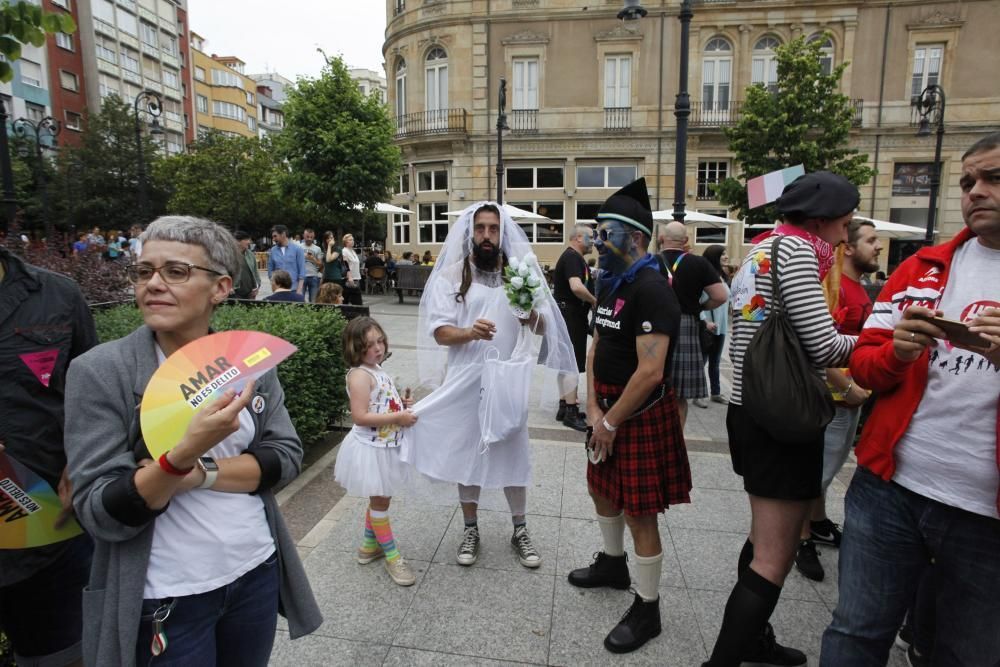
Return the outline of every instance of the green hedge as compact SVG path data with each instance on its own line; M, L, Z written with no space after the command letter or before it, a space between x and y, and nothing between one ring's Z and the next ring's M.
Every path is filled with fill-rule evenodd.
M260 331L286 339L298 347L298 351L278 366L278 374L285 392L285 403L300 438L306 447L315 442L344 414L348 406L345 382L346 367L343 362L341 336L346 321L336 308L287 305L255 306L224 304L217 309L212 325L217 331L239 329ZM99 339L104 342L125 336L142 324L141 314L134 305L128 304L93 311Z

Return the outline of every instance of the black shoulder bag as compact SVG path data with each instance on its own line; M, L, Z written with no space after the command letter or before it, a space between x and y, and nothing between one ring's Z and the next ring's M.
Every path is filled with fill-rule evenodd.
M792 444L811 441L822 436L824 429L833 418L835 409L827 385L815 373L787 315L779 283L779 249L782 239L780 235L775 238L771 248L771 270L772 300L768 316L749 343L744 356L742 387L742 402L755 421L778 441Z

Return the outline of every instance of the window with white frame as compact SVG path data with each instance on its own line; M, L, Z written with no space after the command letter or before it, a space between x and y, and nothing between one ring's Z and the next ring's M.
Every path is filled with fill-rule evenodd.
M448 173L446 169L438 169L434 170L417 171L417 188L418 192L436 191L443 191L448 189Z
M539 61L537 57L530 58L513 58L512 63L513 97L511 109L516 110L537 110L539 106L538 90L539 68Z
M69 0L51 0L52 4L56 5L65 9L70 9Z
M36 104L27 101L25 105L26 109L26 117L33 122L38 123L46 116L46 110L44 106Z
M123 69L138 74L140 73L139 53L123 48L121 52L121 65Z
M212 68L212 84L219 86L236 87L242 89L244 88L242 79L236 74L227 70L218 69Z
M400 173L396 183L395 194L407 194L410 190L410 179L408 170L405 170Z
M99 77L99 94L102 99L107 97L113 94L120 95L120 83L116 78L101 74Z
M119 29L128 34L134 36L138 37L138 21L136 16L126 11L118 10L116 16L116 24Z
M821 52L820 61L823 75L831 75L834 61L834 48L831 38L821 33L810 36L809 43L820 43Z
M113 25L115 22L115 12L113 4L110 0L96 0L92 4L92 10L95 18L102 20Z
M395 75L395 109L397 118L406 114L406 61L402 58L398 58L396 62Z
M247 91L246 94L246 103L251 106L255 104L254 95L254 93Z
M447 203L418 204L418 239L420 243L443 243L448 233L449 225L446 213L448 209Z
M637 176L637 167L633 165L577 165L577 188L620 188L635 180Z
M732 64L732 47L728 40L721 37L713 37L706 45L703 56L702 69L703 86L702 91L702 111L714 111L723 112L728 111L730 95Z
M64 112L65 120L64 125L68 130L82 131L82 114L66 110Z
M140 36L142 41L146 44L154 48L159 48L158 31L157 27L144 21L140 21Z
M206 73L203 67L196 66L194 69L194 78L199 81L205 81L206 77Z
M547 220L524 220L518 223L525 233L529 242L544 244L562 244L564 240L564 224L565 204L561 201L522 201L518 202L512 202L512 206L536 213L549 219Z
M562 188L564 184L564 175L562 167L511 167L506 170L506 180L505 184L507 189L527 189Z
M162 82L167 86L175 89L179 87L180 81L177 72L164 68L162 72Z
M27 85L42 88L42 69L40 64L36 62L22 58L19 62L21 79L22 83Z
M910 93L911 97L920 95L927 86L939 84L944 50L944 44L924 44L915 46L911 81L911 88Z
M425 61L425 95L426 109L431 123L438 122L447 123L448 93L448 55L441 47L435 47L428 52Z
M717 200L718 196L715 187L720 183L728 178L728 161L722 160L708 160L706 161L699 161L698 165L697 180L697 199L702 200Z
M79 89L79 79L75 73L65 70L60 70L59 73L61 87L66 90L77 92Z
M227 118L243 122L245 121L246 115L244 107L231 103L217 100L213 100L213 115L220 117Z
M776 50L780 45L779 39L771 35L766 35L758 40L754 46L752 57L752 68L751 83L764 85L769 91L774 92L777 88L777 61Z
M576 223L592 224L596 224L596 216L605 202L598 201L592 202L580 201L576 201Z
M252 131L256 131L256 118L248 115L247 118L247 122L248 128Z
M177 38L173 36L161 32L159 38L162 52L175 57L179 56Z
M200 95L196 95L196 108L198 112L204 113L208 113L208 97Z
M112 40L101 38L95 42L95 51L97 58L104 60L111 63L117 63L117 53L115 49L116 43Z
M58 47L71 51L74 51L73 38L71 34L60 32L55 33L55 41Z
M609 55L605 57L604 89L604 108L622 108L631 107L631 65L632 59L631 55Z
M393 232L393 243L396 245L406 245L410 243L410 231L409 216L404 214L393 214L392 226Z
M143 56L142 60L143 74L144 77L153 81L160 81L160 66L159 62L148 56Z

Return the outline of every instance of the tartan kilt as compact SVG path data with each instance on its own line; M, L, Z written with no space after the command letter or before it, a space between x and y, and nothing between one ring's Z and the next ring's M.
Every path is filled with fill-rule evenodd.
M677 398L686 399L705 398L709 396L703 353L700 345L698 329L698 317L687 314L681 314L679 333L672 349L669 370L670 382L674 389Z
M596 465L588 461L587 480L591 492L606 498L631 517L661 513L670 506L689 502L692 479L681 425L673 392L668 386L664 397L648 410L623 422L617 429L613 454L604 462ZM624 386L606 384L595 380L595 391L600 398L616 398L623 392Z

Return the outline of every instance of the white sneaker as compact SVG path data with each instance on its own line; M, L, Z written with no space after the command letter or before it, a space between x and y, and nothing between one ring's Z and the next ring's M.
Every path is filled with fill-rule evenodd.
M480 538L477 526L465 527L463 540L459 547L456 558L458 564L465 566L469 566L477 562L480 545Z
M708 408L708 401L704 398L694 398L693 401L694 405L700 408Z
M729 403L729 399L723 395L719 394L711 396L711 401L721 404L725 405Z
M391 561L386 559L385 564L386 570L395 583L401 586L410 586L414 584L416 580L414 573L406 561L401 557Z
M516 527L511 539L511 544L514 548L522 565L529 568L537 568L542 564L542 560L533 545L525 525L521 525Z

